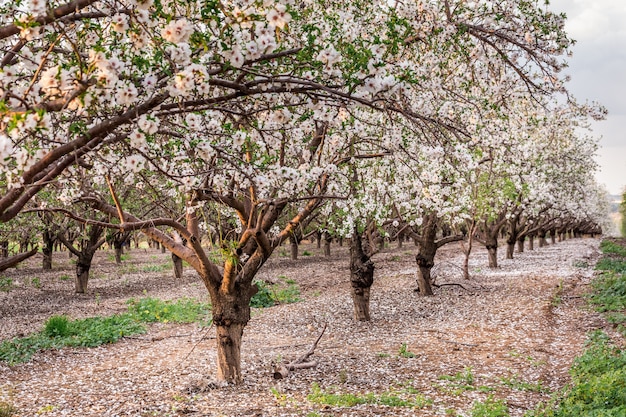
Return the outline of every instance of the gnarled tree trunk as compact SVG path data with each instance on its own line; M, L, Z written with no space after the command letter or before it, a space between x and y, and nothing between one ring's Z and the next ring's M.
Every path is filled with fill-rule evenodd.
M42 235L42 240L43 244L42 249L43 258L42 263L42 270L52 270L52 258L55 240L56 240L54 234L49 230L45 230Z
M176 254L172 253L171 256L173 262L174 270L174 275L176 279L182 279L183 275L183 262L182 258L178 257Z
M298 241L296 237L291 236L289 240L290 242L290 256L292 260L297 260L298 258Z
M358 321L370 321L370 316L369 304L370 302L370 289L374 279L374 265L369 256L363 248L361 234L355 229L352 237L350 249L350 278L352 289L352 295L354 307L354 318Z

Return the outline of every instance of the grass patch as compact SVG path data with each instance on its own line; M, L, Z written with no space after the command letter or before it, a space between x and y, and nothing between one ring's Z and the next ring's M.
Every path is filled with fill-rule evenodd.
M397 355L404 358L415 358L417 355L414 353L408 350L408 347L406 343L402 343L402 344Z
M491 395L484 402L476 401L473 405L471 412L471 417L506 417L510 416L508 409L506 405L503 400L499 399L494 399Z
M543 387L541 381L534 383L525 382L515 375L511 377L505 377L501 378L501 383L505 386L518 391L522 391L535 392L539 393L548 391Z
M16 338L0 343L0 361L6 362L10 365L29 361L35 353L48 349L60 349L64 347L94 347L109 343L113 343L125 336L143 333L147 330L144 323L162 322L187 323L206 321L210 320L210 305L206 303L200 303L192 299L181 299L173 301L164 301L153 298L144 298L138 300L132 299L128 301L128 312L105 317L96 317L73 320L66 316L52 316L45 323L41 331L22 338Z
M614 254L624 258L626 258L626 247L623 246L613 241L609 240L603 240L600 245L601 251L605 254Z
M12 404L5 402L0 401L0 417L11 417L17 414L17 410Z
M255 308L270 307L279 304L285 304L294 303L300 301L300 292L299 287L295 281L284 276L280 276L278 282L275 284L268 284L262 281L254 281L258 288L258 292L250 299L250 306Z
M391 391L379 394L373 393L361 393L357 394L353 393L329 392L323 390L315 382L312 386L312 391L307 397L308 401L316 404L339 407L351 407L362 404L366 404L381 405L391 407L400 407L423 408L432 404L432 400L413 390L404 389L396 391Z
M589 335L585 352L575 362L570 371L572 378L570 385L554 396L550 402L538 406L536 410L527 413L525 417L561 417L578 416L621 417L626 416L626 351L616 346L606 334L597 330ZM605 257L596 265L596 269L606 271L592 282L593 289L588 301L598 310L607 314L609 320L617 324L623 324L626 317L626 279L624 275L626 248L612 241L604 240L601 245L602 250L613 257ZM615 256L623 258L615 260Z
M46 322L42 331L23 337L5 341L0 344L0 360L12 365L30 360L36 352L48 349L59 349L63 347L93 347L108 343L112 343L125 336L145 332L145 326L125 314L106 317L98 317L76 320L71 320L63 316L53 316Z
M596 265L596 269L602 271L610 271L622 274L626 273L626 259L622 259L606 258L606 257L599 260Z
M526 417L559 417L582 416L621 417L626 415L626 351L620 349L614 345L606 334L600 331L590 334L584 354L576 360L570 372L572 377L572 383L550 402L546 404L542 404L535 410L526 414Z
M185 298L172 301L166 301L149 297L140 299L131 299L127 302L129 312L134 319L138 321L147 323L158 322L166 323L170 322L177 323L189 323L209 320L210 316L210 304L206 303L200 303L193 299Z
M4 277L0 277L0 291L5 292L10 292L10 291L13 287L13 280L10 278Z
M609 252L605 252L605 257L599 260L595 269L603 271L592 283L592 291L588 298L590 303L594 306L597 311L606 313L608 321L621 328L622 334L626 334L626 329L623 327L626 322L626 257L626 248L612 241L606 240L601 243L602 250L609 250Z
M173 268L173 265L169 263L165 263L161 264L149 265L144 266L141 268L141 272L163 272L169 270Z
M475 379L472 367L465 367L464 370L453 375L442 375L438 377L439 380L446 381L448 384L438 387L452 395L459 395L466 391L491 392L495 390L495 388L482 385L475 385Z

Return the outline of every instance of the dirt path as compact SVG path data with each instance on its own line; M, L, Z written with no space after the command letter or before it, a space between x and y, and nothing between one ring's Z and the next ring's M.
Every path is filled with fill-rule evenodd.
M10 401L25 416L39 415L58 416L281 416L468 415L474 401L484 401L489 395L505 401L512 416L520 416L567 382L567 372L574 357L580 354L586 332L605 325L597 315L587 310L580 295L594 271L574 266L592 262L597 254L598 240L576 239L517 255L515 260L501 260L501 268L493 272L485 268L486 254L478 251L471 262L473 280L463 282L455 265L462 264L457 246L448 246L439 259L438 283L462 283L466 288L445 285L436 291L436 297L423 298L414 292L413 247L392 250L376 256L376 281L372 290L372 322L353 322L344 248L338 248L330 259L320 257L313 246L306 249L314 255L294 262L279 256L270 261L259 277L270 280L282 275L297 281L304 293L302 302L256 310L244 334L243 361L246 382L240 387L213 388L210 378L215 370L214 331L193 325L154 325L146 335L93 349L69 349L39 353L32 362L10 368L0 364L0 401ZM37 329L48 316L62 312L77 317L122 311L128 298L146 295L167 298L186 296L206 298L206 293L188 270L183 282L174 282L167 271L124 273L104 257L88 295L77 297L70 292L71 284L58 279L62 268L46 276L34 267L17 274L14 281L28 283L27 273L38 273L42 288L19 284L8 294L0 293L1 339ZM389 395L414 400L418 392L428 403L422 408L365 404L348 407L324 406L306 399L316 385L326 392L353 393L361 398ZM280 381L273 381L270 373L273 361L292 358L307 350L325 323L329 326L314 355L319 362L318 368L299 371ZM131 253L137 270L145 262L157 264L168 259L147 251L144 258Z

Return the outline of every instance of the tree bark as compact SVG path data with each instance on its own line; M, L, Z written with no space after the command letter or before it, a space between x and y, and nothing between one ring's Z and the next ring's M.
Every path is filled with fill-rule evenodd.
M370 321L370 315L369 304L370 300L370 289L374 279L374 264L369 256L363 249L361 234L355 230L352 237L350 249L350 276L354 309L354 318L358 321Z
M217 380L231 382L238 384L244 380L241 371L241 341L245 324L236 323L227 325L216 325L217 339Z
M174 270L174 275L176 279L182 279L183 277L183 262L182 258L178 257L176 254L172 253L171 256L173 262Z
M487 243L486 248L488 252L489 266L491 268L498 268L497 253L498 246L497 241L493 242L493 241Z
M3 271L9 268L13 267L17 265L21 262L33 256L38 252L38 248L36 247L29 252L21 253L17 255L12 256L0 261L0 271Z
M9 256L9 242L7 241L0 241L0 257L3 258L8 258Z
M514 244L507 242L506 251L506 259L513 259L515 244Z
M524 242L525 238L523 237L517 240L517 247L518 253L523 253L524 251Z
M417 255L416 258L418 264L417 277L417 281L419 290L419 294L423 296L431 296L435 294L432 289L431 280L431 270L434 263L429 263L424 259L418 259L419 255Z
M42 264L42 270L52 270L52 258L55 239L54 240L52 233L48 230L43 231L42 239L43 243L42 250L43 257Z
M298 244L297 239L292 236L291 238L290 236L290 251L291 259L293 260L297 260L298 258Z
M87 256L82 256L77 260L76 267L75 288L75 292L83 294L87 291L88 282L89 278L89 273L93 256L92 254L91 256L85 255Z
M330 257L331 255L331 244L332 238L329 233L325 232L324 235L324 256L326 257Z

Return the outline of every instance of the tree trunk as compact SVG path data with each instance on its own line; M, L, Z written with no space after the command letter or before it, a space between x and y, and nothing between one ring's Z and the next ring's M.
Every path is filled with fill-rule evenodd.
M332 238L329 233L325 233L324 236L324 256L326 257L330 257L331 255L331 244Z
M3 258L8 258L9 256L9 242L7 241L0 241L0 257Z
M52 259L54 244L54 240L51 233L47 230L43 232L42 238L43 242L42 251L43 256L42 265L43 270L52 270Z
M231 294L224 293L222 289L213 287L209 290L211 295L213 320L216 327L217 361L217 380L239 385L243 380L241 369L241 343L244 328L250 319L250 308L249 304L251 296L259 290L254 284L248 292L237 283Z
M428 265L424 266L420 265L420 261L418 260L417 280L419 292L420 295L425 296L430 296L434 295L431 284L431 271L433 264Z
M241 371L241 343L243 331L245 325L241 324L232 324L228 325L216 325L217 339L217 380L232 383L239 384L244 380Z
M316 243L317 249L320 249L321 247L322 234L319 232L317 232L316 235Z
M361 235L355 230L352 237L350 249L350 276L354 309L354 318L358 321L370 321L369 303L370 299L370 289L374 279L374 264L363 249Z
M352 294L354 309L354 319L358 321L370 321L370 311L369 307L370 303L370 288L353 288Z
M498 267L497 254L497 247L498 249L497 242L495 244L493 243L486 245L487 251L488 249L489 267L492 268L496 268Z
M121 242L120 243L116 242L113 243L114 247L115 259L116 264L121 264L122 260L123 248Z
M515 244L514 244L507 242L506 253L506 259L513 259Z
M292 237L290 239L290 245L291 259L293 260L297 260L298 258L298 243L296 238Z
M174 267L174 275L176 279L182 279L183 275L183 262L182 258L179 257L173 253L171 255Z
M556 243L556 230L552 229L550 232L551 243L554 244Z
M517 240L517 247L518 253L523 253L524 251L524 238L522 238Z
M528 238L528 248L531 252L532 251L534 250L534 235L529 235Z
M87 256L81 256L77 261L76 266L75 289L76 293L86 293L88 284L90 267L93 255L91 257Z

